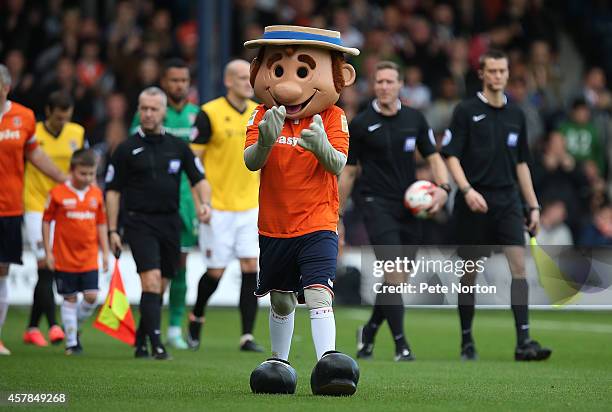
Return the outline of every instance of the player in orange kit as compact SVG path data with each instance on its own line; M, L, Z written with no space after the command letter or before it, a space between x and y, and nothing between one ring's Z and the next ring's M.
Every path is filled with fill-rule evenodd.
M58 293L65 297L61 307L61 314L66 336L66 355L80 354L82 350L78 336L78 326L94 312L98 289L98 244L102 250L103 271L108 271L108 254L109 250L106 219L102 191L94 185L96 166L95 155L91 150L79 149L73 153L70 165L70 180L55 187L51 190L43 218L43 243L48 267L55 272ZM50 226L52 221L56 221L52 248L50 238ZM76 303L78 292L83 292L84 297L80 304Z
M65 175L55 166L38 145L35 136L35 119L34 114L30 109L7 99L11 84L11 78L6 66L0 64L0 174L2 181L0 188L0 332L5 320L8 309L8 284L7 280L9 267L11 263L21 264L22 246L22 236L21 227L24 211L23 193L25 160L29 161L37 168L57 182L65 181ZM6 348L0 339L0 355L10 355L10 351Z

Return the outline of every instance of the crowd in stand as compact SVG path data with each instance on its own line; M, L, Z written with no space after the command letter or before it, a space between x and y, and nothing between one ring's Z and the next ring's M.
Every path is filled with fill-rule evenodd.
M606 1L485 0L398 0L392 1L234 0L232 4L232 56L253 59L252 52L241 47L244 40L260 37L266 24L294 24L339 30L346 45L359 48L362 54L350 60L359 74L356 85L343 91L340 103L350 119L373 98L371 76L378 61L393 60L403 67L404 83L400 96L404 104L422 110L440 142L457 102L479 90L478 57L491 46L509 52L511 73L507 96L525 111L530 144L534 160L532 171L535 188L543 208L541 237L549 244L612 245L612 118L612 96L609 83L612 79L612 4ZM75 99L74 121L84 125L89 143L103 156L129 135L129 126L140 90L158 83L161 62L170 56L182 57L191 67L194 83L189 99L199 105L196 77L198 38L195 8L197 2L138 0L129 1L7 0L0 3L0 61L8 67L14 83L9 98L30 107L41 117L46 97L54 90L68 91ZM429 176L424 166L419 177Z

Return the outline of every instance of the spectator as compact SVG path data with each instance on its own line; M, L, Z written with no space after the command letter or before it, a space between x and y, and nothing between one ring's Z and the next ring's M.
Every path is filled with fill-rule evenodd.
M543 122L537 107L532 102L528 93L526 78L520 77L514 77L509 81L508 93L512 101L518 105L523 111L525 113L528 139L530 147L534 147L541 138L545 131Z
M608 202L595 212L591 223L588 224L584 229L580 238L580 245L585 246L599 246L612 245L612 207Z
M571 232L569 228L564 222L567 217L567 210L562 200L555 200L543 201L544 204L540 220L540 229L536 237L537 241L539 245L573 245L573 240Z
M569 119L561 124L560 123L559 129L564 136L568 152L578 161L583 162L590 160L595 162L601 176L604 172L605 168L604 150L601 143L600 138L594 125L591 120L591 113L586 101L582 98L578 98L573 103Z
M427 86L423 84L422 79L423 78L421 69L418 66L415 65L406 67L404 74L405 80L404 86L400 89L400 99L404 105L420 110L428 108L431 103L431 91Z
M445 129L449 126L453 111L455 107L460 101L457 91L457 86L451 77L447 77L442 80L440 86L440 96L434 100L433 104L425 111L425 115L430 126L436 134L443 133Z

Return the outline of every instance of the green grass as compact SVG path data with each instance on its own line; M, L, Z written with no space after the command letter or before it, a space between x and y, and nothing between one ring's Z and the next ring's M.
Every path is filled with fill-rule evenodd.
M481 359L473 364L458 361L458 321L454 310L408 310L406 320L407 333L418 360L412 363L394 363L391 337L387 325L382 328L377 340L374 361L360 362L361 378L356 395L350 398L324 398L311 395L309 382L310 372L315 362L307 313L304 309L298 310L294 339L290 359L298 373L298 390L295 396L251 395L248 382L250 373L266 356L238 352L239 316L234 308L209 309L203 345L199 352L173 351L174 360L167 362L135 360L129 347L88 326L84 330L82 341L86 352L81 357L66 357L61 347L37 348L21 344L21 335L26 324L27 310L11 307L3 333L4 342L14 353L9 357L0 357L0 392L63 392L69 395L69 408L76 410L135 410L183 412L189 410L227 410L231 411L278 410L320 411L467 410L523 411L528 410L612 410L612 312L531 311L532 335L555 350L550 361L539 363L517 363L512 360L514 343L513 319L509 311L476 311L475 334ZM368 318L367 308L342 308L336 310L338 349L353 356L355 328ZM267 334L267 310L259 313L256 336L269 349Z

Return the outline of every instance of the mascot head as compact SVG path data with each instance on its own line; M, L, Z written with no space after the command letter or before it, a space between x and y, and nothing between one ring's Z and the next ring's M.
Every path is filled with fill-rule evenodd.
M359 55L359 49L343 47L339 32L315 28L296 26L267 26L263 38L245 42L245 47L250 48L260 47L259 53L251 64L250 81L256 96L268 107L284 105L286 109L286 117L290 119L299 119L312 116L337 103L342 89L354 83L356 76L354 68L345 61L344 54Z

